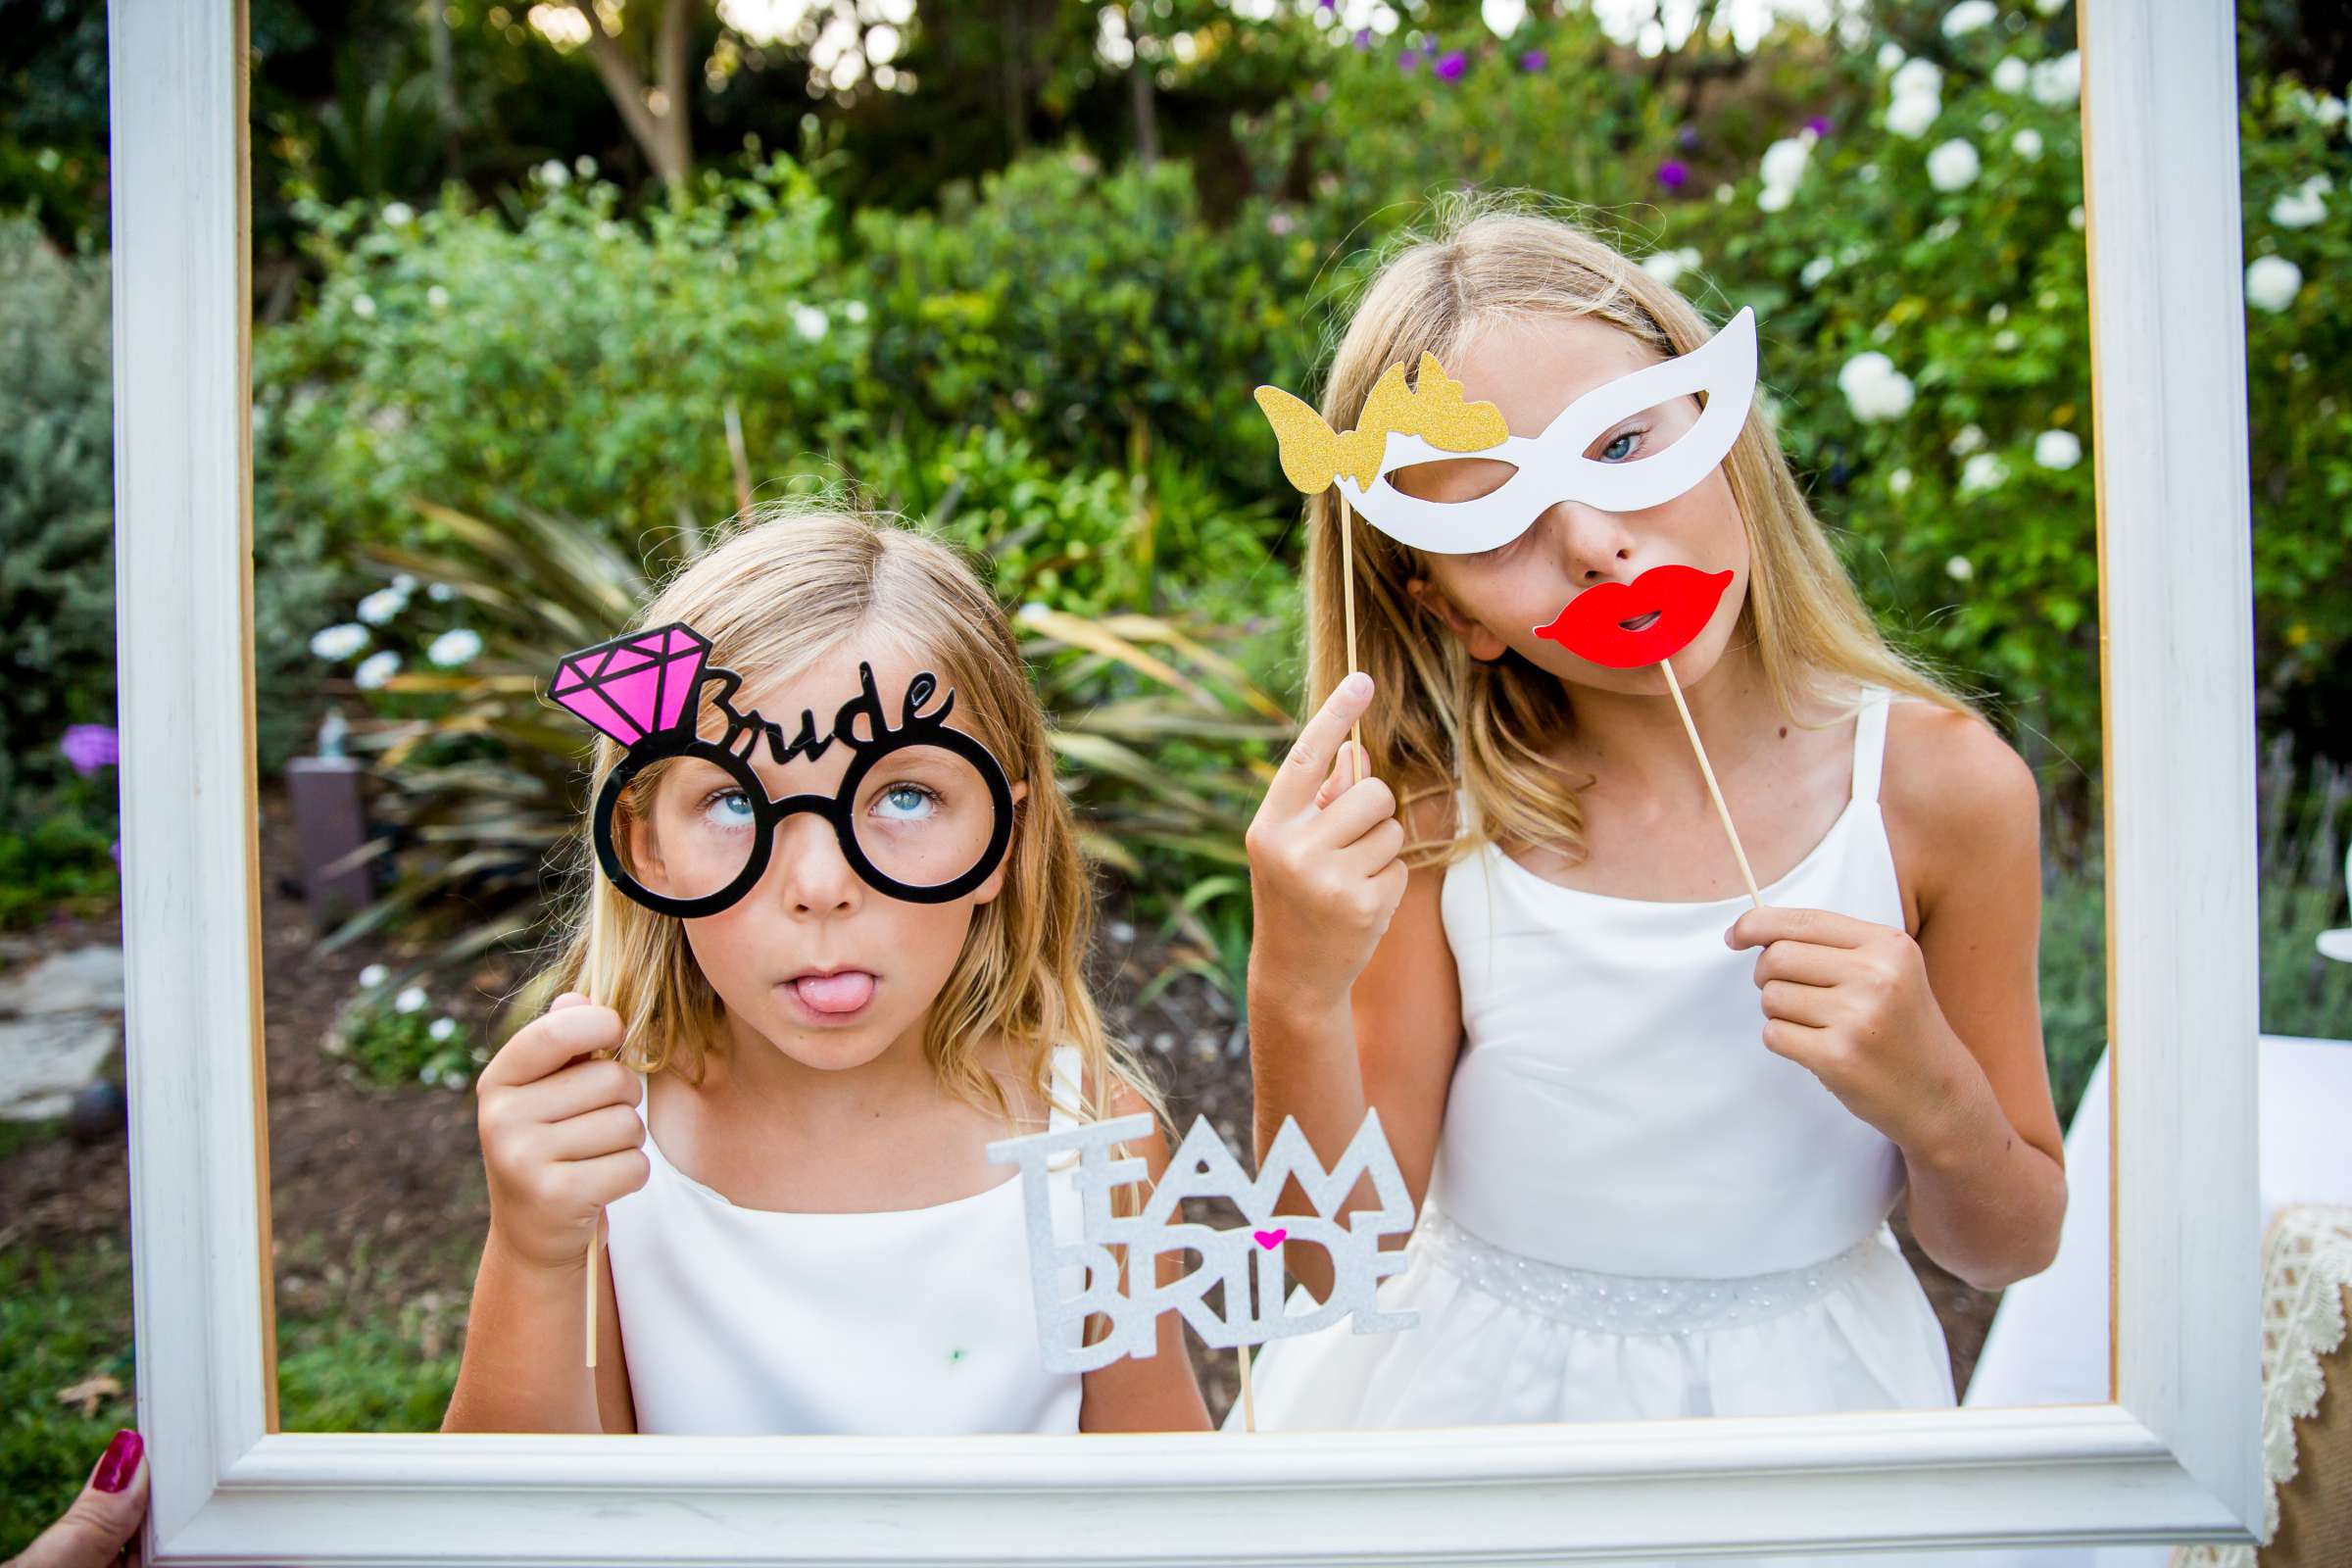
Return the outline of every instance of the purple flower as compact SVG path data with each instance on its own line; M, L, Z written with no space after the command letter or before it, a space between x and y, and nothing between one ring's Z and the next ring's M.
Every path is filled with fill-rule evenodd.
M1398 66L1401 72L1408 74L1414 73L1420 65L1421 57L1416 49L1408 47L1398 56Z
M1531 49L1522 55L1519 63L1522 71L1531 74L1542 72L1547 66L1547 55L1543 49Z
M69 727L61 740L60 750L78 775L87 777L102 767L119 764L119 736L114 726L99 724L77 724Z
M1833 127L1832 122L1828 118L1817 115L1806 120L1804 128L1811 130L1818 137L1825 137L1830 134Z
M1353 36L1353 46L1360 52L1369 50L1373 42L1373 35L1369 28L1357 30Z
M1440 79L1450 82L1459 79L1467 70L1467 59L1463 52L1456 50L1448 53L1438 59L1434 68L1434 74Z
M1677 135L1678 145L1687 150L1694 149L1698 144L1700 137L1696 127L1687 124L1679 128Z
M1680 190L1688 182L1689 172L1688 166L1678 159L1670 159L1660 164L1655 172L1656 181L1668 190Z

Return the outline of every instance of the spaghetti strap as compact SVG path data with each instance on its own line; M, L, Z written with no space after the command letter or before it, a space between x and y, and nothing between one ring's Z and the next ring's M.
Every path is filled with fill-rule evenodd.
M1883 766L1889 694L1885 688L1870 688L1864 691L1857 717L1851 795L1856 801L1876 801L1879 795Z
M1082 1054L1074 1045L1054 1048L1050 1058L1049 1131L1060 1132L1075 1124L1083 1102Z

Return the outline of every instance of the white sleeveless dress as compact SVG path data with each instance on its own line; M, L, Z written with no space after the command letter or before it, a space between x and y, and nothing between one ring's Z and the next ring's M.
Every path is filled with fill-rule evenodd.
M1800 1066L1764 1047L1754 950L1733 952L1722 939L1748 902L1660 903L1596 895L1549 883L1488 845L1448 867L1442 887L1442 921L1458 968L1464 1027L1427 1198L1402 1269L1379 1293L1383 1309L1418 1311L1418 1327L1390 1335L1355 1336L1347 1326L1267 1346L1254 1380L1260 1430L1412 1427L1823 1412L1954 1403L1946 1347L1934 1312L1885 1223L1905 1180L1898 1151ZM1886 729L1886 694L1871 692L1858 716L1851 802L1821 842L1763 895L1769 905L1825 908L1901 928L1904 914L1877 796Z
M800 1213L742 1207L680 1171L664 1158L648 1129L649 1182L608 1208L610 1263L638 1431L647 1434L816 1434L915 1435L1076 1432L1082 1378L1042 1368L1020 1186L1017 1176L959 1200L918 1209L858 1213ZM1068 1125L1062 1105L1079 1103L1079 1053L1067 1047L1054 1052L1053 1129ZM1078 1226L1075 1195L1065 1176L1053 1191L1057 1229Z

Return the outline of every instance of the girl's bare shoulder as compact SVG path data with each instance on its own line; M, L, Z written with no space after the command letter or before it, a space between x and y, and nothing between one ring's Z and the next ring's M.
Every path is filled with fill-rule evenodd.
M1881 790L1882 807L1905 884L1924 899L1963 878L2022 863L2038 869L2039 798L2033 771L2011 746L1978 715L1921 701L1898 701L1889 706Z

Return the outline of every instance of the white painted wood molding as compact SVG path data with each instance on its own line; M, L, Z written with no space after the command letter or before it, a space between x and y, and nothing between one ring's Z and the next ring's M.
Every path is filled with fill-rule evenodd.
M2232 18L2228 0L2082 0L2102 540L2119 1192L2118 1400L2114 1405L1387 1433L935 1441L275 1435L260 1054L253 752L243 7L234 0L113 0L112 64L120 654L139 1420L154 1466L150 1563L1466 1563L1865 1546L2244 1539L2258 1497L2254 1094L2255 991L2250 584Z

